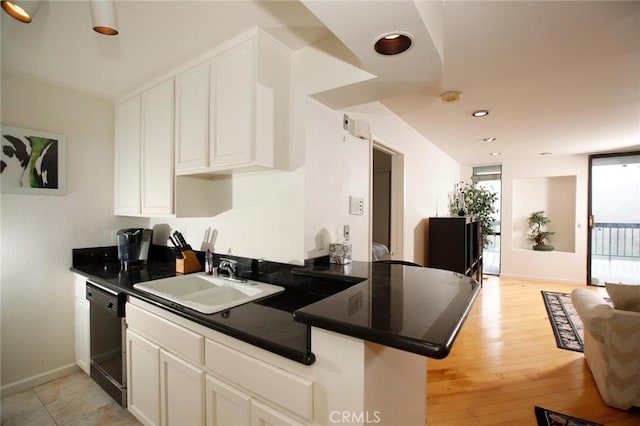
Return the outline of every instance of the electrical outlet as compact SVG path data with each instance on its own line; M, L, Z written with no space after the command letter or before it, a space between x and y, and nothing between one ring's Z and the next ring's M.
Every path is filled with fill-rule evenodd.
M347 131L349 130L349 118L347 114L344 114L343 117L343 129Z
M350 226L348 225L344 225L343 228L343 233L344 241L349 241L350 239Z

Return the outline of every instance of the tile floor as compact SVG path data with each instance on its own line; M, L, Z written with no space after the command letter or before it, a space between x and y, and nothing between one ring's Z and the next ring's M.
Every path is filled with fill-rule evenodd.
M2 398L0 402L1 426L25 425L34 426L59 426L63 425L76 426L104 425L115 426L131 426L141 424L128 411L122 408L87 375L81 371L49 382L20 393Z

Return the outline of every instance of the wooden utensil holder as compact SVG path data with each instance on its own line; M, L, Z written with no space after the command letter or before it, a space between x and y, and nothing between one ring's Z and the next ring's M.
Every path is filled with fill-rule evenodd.
M183 257L182 259L176 259L176 273L180 273L184 274L189 273L202 271L202 266L198 259L193 251L189 250L182 251Z

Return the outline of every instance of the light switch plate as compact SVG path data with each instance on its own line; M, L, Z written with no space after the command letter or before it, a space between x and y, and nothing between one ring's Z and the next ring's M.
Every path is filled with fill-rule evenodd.
M354 215L363 215L364 199L361 197L350 196L349 199L349 214Z

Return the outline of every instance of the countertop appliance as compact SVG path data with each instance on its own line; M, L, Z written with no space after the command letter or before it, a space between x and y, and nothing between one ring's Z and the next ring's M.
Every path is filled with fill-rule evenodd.
M126 350L125 331L126 333L125 314L126 293L108 289L90 281L86 282L86 298L90 303L90 376L115 400L124 408L127 404L126 359L125 354Z
M116 235L118 255L123 270L127 270L134 266L146 265L149 251L152 240L153 231L150 229L136 228L120 229Z

